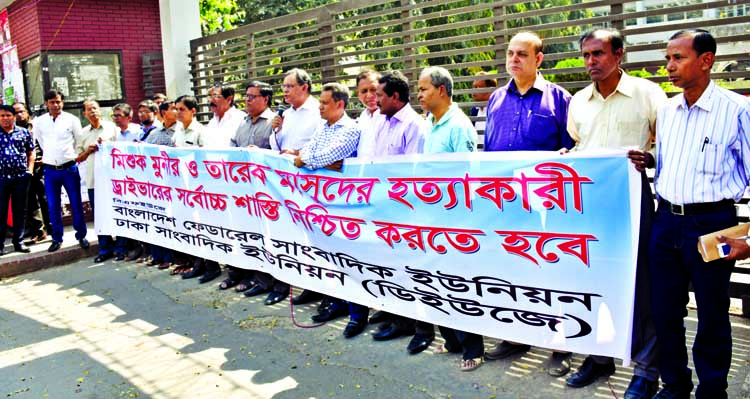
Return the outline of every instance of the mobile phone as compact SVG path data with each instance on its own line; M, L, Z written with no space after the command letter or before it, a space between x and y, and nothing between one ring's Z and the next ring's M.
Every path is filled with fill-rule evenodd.
M720 257L723 258L729 255L731 250L731 247L725 243L720 243L718 244L717 245L717 249Z

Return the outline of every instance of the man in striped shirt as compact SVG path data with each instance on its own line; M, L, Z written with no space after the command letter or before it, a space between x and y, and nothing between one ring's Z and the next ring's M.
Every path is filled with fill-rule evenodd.
M705 263L697 249L698 237L738 224L734 203L742 197L750 175L750 104L744 97L719 87L711 81L710 72L715 60L716 42L709 32L697 29L677 32L669 40L666 52L667 68L670 82L684 90L660 109L657 118L655 187L659 200L650 241L650 268L652 280L652 307L660 348L660 365L663 387L655 398L689 398L693 387L688 361L684 322L688 300L688 287L691 282L699 311L697 331L692 352L699 383L695 398L727 398L727 378L732 355L732 341L729 314L729 281L735 261L724 258Z

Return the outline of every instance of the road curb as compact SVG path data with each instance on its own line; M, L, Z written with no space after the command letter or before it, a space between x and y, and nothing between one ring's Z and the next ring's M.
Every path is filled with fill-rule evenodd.
M76 242L53 253L47 252L47 246L45 243L35 244L44 248L40 250L35 249L32 253L26 254L15 254L11 252L0 258L0 278L6 278L41 270L65 265L98 254L98 243L91 243L89 249L82 249Z

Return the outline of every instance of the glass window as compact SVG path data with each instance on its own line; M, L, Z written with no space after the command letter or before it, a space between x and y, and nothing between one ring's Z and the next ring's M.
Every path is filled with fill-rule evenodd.
M83 54L55 54L49 53L48 58L50 88L59 90L66 95L65 102L80 102L91 96L99 101L116 100L124 98L121 83L121 68L118 54L107 53Z
M35 106L43 103L43 95L44 91L43 76L41 68L41 56L36 56L23 62L24 83L26 88L27 100L29 106Z

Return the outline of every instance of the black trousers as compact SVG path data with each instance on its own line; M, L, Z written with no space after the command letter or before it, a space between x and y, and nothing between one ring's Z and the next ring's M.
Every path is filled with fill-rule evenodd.
M12 203L13 234L12 241L15 244L20 244L22 240L25 224L27 200L26 198L29 185L30 174L27 173L22 176L10 179L0 179L0 238L3 245L5 241L8 215L8 210Z

